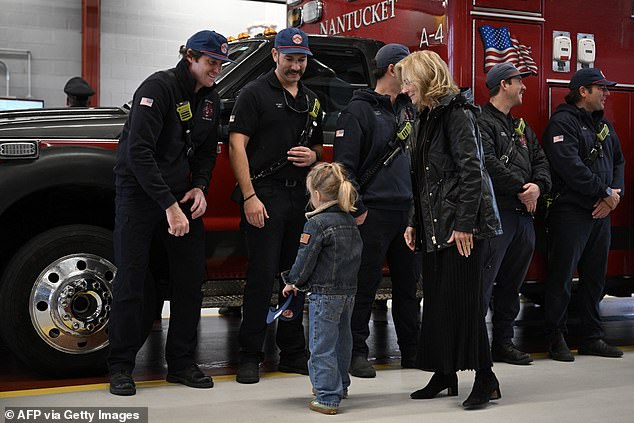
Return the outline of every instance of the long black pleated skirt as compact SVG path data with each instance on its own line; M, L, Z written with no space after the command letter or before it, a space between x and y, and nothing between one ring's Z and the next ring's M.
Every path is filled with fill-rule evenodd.
M445 373L450 373L462 370L474 370L490 368L492 364L486 326L481 277L481 259L480 254L484 241L476 241L474 250L468 258L460 256L455 246L431 253L424 253L422 258L423 292L424 296L422 321L418 345L417 358L417 366L424 370Z

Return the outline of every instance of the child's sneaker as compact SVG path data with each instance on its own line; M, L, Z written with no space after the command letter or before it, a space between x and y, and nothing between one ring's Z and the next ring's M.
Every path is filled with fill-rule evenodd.
M330 406L323 404L322 404L315 400L314 400L309 403L309 409L320 413L328 415L332 415L337 414L338 407L334 406Z

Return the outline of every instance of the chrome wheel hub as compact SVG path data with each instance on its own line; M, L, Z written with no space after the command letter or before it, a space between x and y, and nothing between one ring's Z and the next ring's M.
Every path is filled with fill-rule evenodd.
M40 273L32 288L29 307L32 324L41 338L54 349L68 353L83 354L96 351L105 347L108 343L107 325L112 302L112 283L116 274L116 267L106 259L92 254L75 254L60 258L49 265Z

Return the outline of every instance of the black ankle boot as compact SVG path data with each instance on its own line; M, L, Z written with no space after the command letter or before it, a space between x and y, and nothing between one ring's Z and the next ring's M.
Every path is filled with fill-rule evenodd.
M476 371L475 381L471 392L467 399L463 403L463 407L469 409L478 408L487 404L491 400L495 400L501 398L501 393L498 380L493 372L489 369Z
M457 377L456 373L446 374L435 372L427 385L423 388L414 392L409 396L413 399L429 399L433 398L446 388L447 390L448 396L458 396Z

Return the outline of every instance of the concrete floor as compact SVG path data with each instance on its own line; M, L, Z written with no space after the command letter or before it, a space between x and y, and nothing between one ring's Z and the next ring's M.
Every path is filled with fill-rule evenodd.
M465 411L460 405L470 391L473 373L463 372L459 374L459 397L441 396L432 400L410 400L409 393L425 384L430 374L416 370L404 370L391 366L382 366L374 380L353 378L349 398L343 401L339 415L334 418L340 421L363 422L387 421L392 422L505 422L522 423L549 422L566 423L590 422L629 423L634 422L634 350L630 349L621 359L578 356L575 363L562 363L539 357L531 366L517 366L498 364L494 367L501 384L502 398L483 410ZM108 393L106 384L83 386L83 390L40 395L44 392L25 392L21 395L0 397L1 407L51 406L60 409L67 407L149 407L149 423L170 422L280 422L317 421L328 417L307 410L311 389L308 377L269 372L257 385L240 385L233 380L233 376L220 376L215 378L216 386L209 390L198 390L162 382L141 382L136 397L115 397Z
M409 399L409 393L425 385L431 374L426 372L400 369L392 319L389 312L375 310L371 324L370 351L373 362L379 370L376 379L351 378L350 399L344 400L337 417L340 421L439 422L554 422L634 423L634 298L606 298L601 306L607 341L624 347L625 355L621 360L577 355L575 363L559 363L546 358L545 343L541 334L541 309L531 304L523 304L516 332L516 344L533 354L535 361L531 366L515 366L496 363L494 369L500 381L502 398L483 410L464 411L460 404L470 392L473 372L459 373L459 396L416 401ZM137 396L124 398L109 395L106 377L54 380L37 375L18 362L0 344L0 412L6 407L137 407L149 407L149 422L250 422L254 423L312 421L326 417L307 410L311 389L308 377L275 372L277 357L272 326L265 347L266 358L262 368L263 377L258 385L240 385L233 380L237 361L237 333L240 317L220 317L215 309L203 310L200 328L198 358L202 370L214 377L216 385L212 390L199 390L166 383L163 352L166 330L152 333L139 355L134 376L138 383ZM573 316L570 322L571 333L568 338L571 348L577 348L578 330ZM170 319L163 319L163 329L167 328Z

